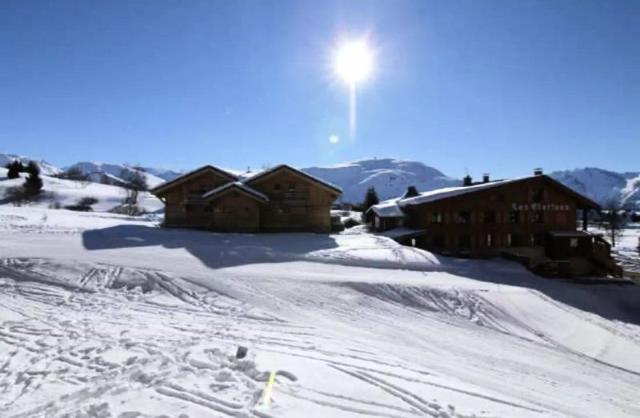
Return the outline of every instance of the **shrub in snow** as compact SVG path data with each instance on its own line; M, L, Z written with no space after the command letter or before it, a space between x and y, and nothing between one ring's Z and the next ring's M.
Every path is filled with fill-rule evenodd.
M16 160L14 160L14 161L8 164L7 164L6 168L8 169L7 177L10 179L18 178L19 177L19 173L25 170L25 169L23 165L20 161Z
M360 225L361 223L356 220L352 218L347 218L343 223L344 227L347 229Z
M75 167L71 167L62 173L57 176L58 178L79 181L88 181L89 179L88 175L84 174L79 168Z
M73 205L69 205L64 208L75 211L82 211L87 212L93 210L92 205L98 203L98 199L93 197L84 197L79 199L77 203Z
M23 186L24 192L28 198L32 198L38 195L42 192L43 182L40 176L40 170L38 166L35 162L31 161L27 164L26 170L29 174Z
M50 209L60 209L62 208L62 204L59 201L55 200L51 202L48 207Z
M137 205L128 203L122 203L124 204L112 208L109 212L118 214L122 214L132 216L139 216L147 214L147 211Z

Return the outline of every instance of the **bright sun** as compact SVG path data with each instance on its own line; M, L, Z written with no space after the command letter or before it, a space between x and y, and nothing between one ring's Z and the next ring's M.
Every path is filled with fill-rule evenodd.
M341 45L338 50L335 57L335 69L338 75L350 84L354 84L361 81L365 80L371 73L373 65L373 56L371 51L365 41L360 40L356 41L348 41Z

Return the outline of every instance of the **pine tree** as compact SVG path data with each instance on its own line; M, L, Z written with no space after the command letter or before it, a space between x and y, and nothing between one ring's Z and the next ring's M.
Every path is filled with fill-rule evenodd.
M40 176L40 170L38 166L35 162L31 161L27 164L26 170L29 174L24 184L24 191L27 197L32 197L36 196L41 193L43 186L43 182Z
M367 191L365 197L365 199L363 203L363 212L366 212L370 207L379 203L379 199L376 192L374 187L370 187Z
M12 161L14 162L9 163L6 167L8 171L7 175L9 179L14 179L19 177L19 174L21 170L22 166L17 160Z

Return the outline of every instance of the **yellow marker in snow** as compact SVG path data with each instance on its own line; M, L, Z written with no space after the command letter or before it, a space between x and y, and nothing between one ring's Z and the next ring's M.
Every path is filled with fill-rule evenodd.
M263 405L266 407L270 406L271 399L273 386L275 381L276 373L272 371L269 376L268 382L264 392L263 401Z

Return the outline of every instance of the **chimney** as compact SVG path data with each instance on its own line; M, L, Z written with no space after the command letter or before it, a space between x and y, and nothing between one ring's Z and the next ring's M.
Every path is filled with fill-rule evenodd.
M472 184L472 177L470 175L466 175L463 179L463 186L471 186Z
M489 173L485 173L484 175L483 173L483 183L488 183L490 181L490 177Z
M534 171L534 175L537 176L543 175L543 169L541 168L535 168Z
M403 196L403 198L406 198L418 196L419 194L415 186L408 186L407 190Z

